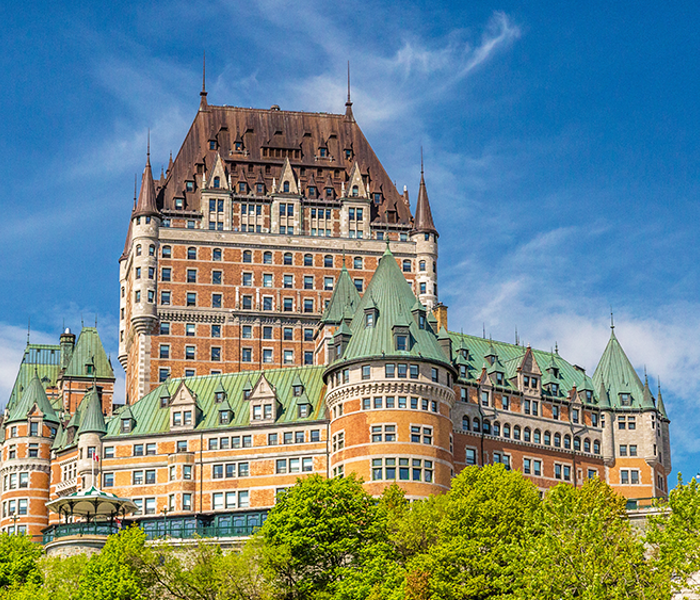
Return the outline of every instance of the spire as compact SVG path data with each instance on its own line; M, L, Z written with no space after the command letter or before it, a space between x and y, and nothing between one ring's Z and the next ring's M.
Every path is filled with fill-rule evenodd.
M659 413L662 418L668 420L668 418L664 403L663 402L660 384L660 379L659 381L657 377L658 384L657 407Z
M350 91L350 61L348 61L347 66L347 100L345 104L346 108L346 113L345 111L346 118L350 121L354 121L354 116L352 110L352 105Z
M424 176L423 152L421 147L421 177L418 196L416 206L413 231L417 233L433 233L437 235L437 231L434 225L430 206Z
M81 404L85 404L84 411L77 432L78 435L85 433L94 433L103 434L107 431L100 399L95 386L93 386L87 393Z
M141 188L133 215L133 217L140 216L158 216L159 214L156 203L156 199L155 186L152 173L150 159L150 131L149 129L147 152L147 161L142 176Z
M207 94L205 85L206 81L206 56L204 50L203 55L203 70L202 85L202 89L200 93L200 103L199 112L208 110Z
M653 400L649 386L648 377L645 371L644 385L642 397L641 408L644 409L655 409L654 400Z
M171 150L169 157L169 161L168 166L166 171L166 175L170 175L171 171L172 173L173 163L172 152Z
M630 395L635 407L643 398L645 387L625 353L615 334L614 329L611 329L610 338L593 375L593 380L597 387L604 380L608 389L610 402L613 407L621 406L621 394Z

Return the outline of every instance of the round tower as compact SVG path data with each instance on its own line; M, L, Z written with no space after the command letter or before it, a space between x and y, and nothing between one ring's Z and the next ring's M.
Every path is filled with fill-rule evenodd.
M102 412L102 403L96 388L92 386L79 406L79 423L76 435L78 450L77 472L78 480L82 482L83 489L88 489L93 486L99 489L101 485L100 478L100 470L102 455L102 445L101 438L107 433L104 416Z
M418 302L388 247L367 289L352 318L344 319L332 337L331 350L332 361L324 373L327 388L326 401L330 416L330 474L335 477L354 473L363 478L368 492L378 496L387 486L397 483L405 490L409 498L421 498L448 490L453 469L451 410L456 399L452 386L456 373L427 317L425 307Z
M41 541L41 530L48 525L48 517L45 505L49 501L51 449L59 421L47 397L36 371L20 400L12 407L4 424L4 441L2 445L2 465L0 469L2 484L0 530L28 534L36 541Z
M423 161L421 156L421 178L414 219L414 226L410 236L416 247L416 287L415 291L420 301L429 311L438 303L438 275L437 271L438 251L438 234L434 225L424 177Z

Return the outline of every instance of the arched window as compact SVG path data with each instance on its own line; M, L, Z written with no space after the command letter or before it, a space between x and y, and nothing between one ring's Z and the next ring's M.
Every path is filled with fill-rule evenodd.
M285 193L289 193L290 189L290 185L288 181L285 181L283 184L283 192Z
M304 257L304 266L313 266L313 256L310 254L305 254Z
M352 188L352 195L353 197L357 197L359 193L359 189L357 185L354 185Z
M331 255L328 255L324 256L324 267L333 267L333 256Z
M214 178L213 186L215 189L219 189L220 187L220 179L218 176Z
M584 452L589 453L591 452L591 443L589 438L585 438L584 441Z
M594 440L593 445L593 451L596 455L600 454L600 441L598 440Z
M362 257L355 257L353 260L353 268L356 269L362 269L363 267L363 261Z
M503 436L506 438L510 438L511 429L509 424L507 423L503 425Z
M580 451L581 447L581 441L579 437L577 436L575 437L574 438L574 450L576 451Z
M523 431L523 441L528 442L532 441L531 440L531 432L530 428L526 427Z
M167 246L163 246L162 251L162 257L165 258L170 258L172 254L171 246L165 245Z
M292 265L293 263L293 257L292 253L286 252L283 257L284 265Z
M549 446L551 445L551 434L549 431L545 431L544 434L544 445Z
M404 259L402 263L402 268L403 272L411 272L411 260L409 259Z
M155 245L151 244L149 247L149 256L155 256L155 253L156 249Z
M540 444L541 442L541 433L539 429L537 429L534 431L533 438L533 442L537 444Z
M419 269L422 273L423 272L426 270L426 262L423 260L422 259L419 263Z
M272 252L268 251L265 251L263 255L263 264L272 264Z
M555 433L554 436L554 446L557 447L561 447L561 436L559 433Z
M500 434L500 424L497 420L493 425L493 435L495 436L499 436Z
M243 263L251 263L252 261L252 252L246 249L243 253Z
M190 260L196 260L197 258L197 249L194 247L188 247L187 252L187 259Z
M222 259L222 250L219 248L214 248L212 251L212 260L215 261L221 261Z
M516 425L513 429L513 438L516 440L520 440L521 436L521 430L520 426Z
M564 448L567 449L571 449L571 436L567 434L564 437Z
M470 424L469 417L465 415L462 419L462 426L463 430L468 431L470 430Z
M483 433L489 435L490 435L491 431L491 425L489 421L488 420L484 420L483 423Z
M142 252L142 248L140 244L137 244L136 247L136 256L140 256Z
M478 418L474 418L473 423L473 431L477 433L481 432L480 431L480 422Z

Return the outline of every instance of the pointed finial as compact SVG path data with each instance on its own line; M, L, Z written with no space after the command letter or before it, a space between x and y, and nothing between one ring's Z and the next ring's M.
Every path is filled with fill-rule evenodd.
M147 147L147 164L150 165L150 128L148 128Z
M85 327L84 326L84 321L82 311L81 313L81 328Z
M610 328L613 329L615 328L614 321L614 317L612 308L611 306L610 313Z
M203 71L202 88L201 95L205 95L207 94L205 86L206 80L206 54L204 49L203 51Z
M485 322L482 322L482 338L485 339L486 339L485 330Z
M27 340L27 344L31 343L30 342L30 335L31 323L31 319L29 316L28 321Z
M98 319L97 314L96 312L95 314L95 328L97 328Z
M348 81L347 100L345 105L346 107L346 111L345 115L348 120L353 121L354 117L352 111L352 104L350 92L350 63L348 60Z
M424 176L424 164L423 153L423 149L422 144L420 148L421 162L421 178L425 177Z
M137 203L137 184L138 176L139 175L135 174L134 189L134 210L136 209Z
M343 267L347 266L346 265L346 249L344 244L342 247L342 255Z
M347 104L351 104L351 98L350 89L351 91L350 84L350 62L348 59L347 66L347 81L348 79L347 86Z
M519 342L517 326L515 328L515 345L518 346L519 346Z
M554 353L555 352L558 356L559 352L558 347L558 342L555 341Z

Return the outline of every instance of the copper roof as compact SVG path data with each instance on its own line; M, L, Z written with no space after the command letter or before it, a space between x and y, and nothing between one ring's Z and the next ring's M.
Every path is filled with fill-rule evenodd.
M434 225L423 172L421 167L421 177L418 197L417 199L414 223L414 230L418 232L428 232L437 234L437 231Z
M279 181L286 157L290 160L295 175L303 191L314 181L331 183L334 197L341 196L341 184L347 182L350 170L357 161L370 194L381 194L379 202L372 202L372 220L377 223L413 225L409 206L390 179L349 110L345 115L283 111L278 108L260 109L208 105L202 94L202 104L172 165L169 169L164 183L157 191L158 209L175 210L174 198L183 198L185 210L200 210L202 181L213 167L219 153L234 183L243 180L250 183L263 178L266 190L272 190L273 179ZM191 182L191 191L187 191L187 182Z

